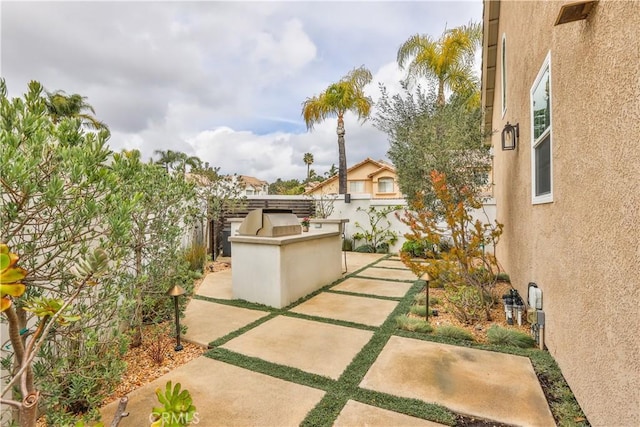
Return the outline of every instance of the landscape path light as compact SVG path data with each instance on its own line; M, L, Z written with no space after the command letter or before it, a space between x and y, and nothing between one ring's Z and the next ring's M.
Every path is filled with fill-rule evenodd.
M180 340L180 332L181 334L179 319L179 297L186 293L185 289L178 285L173 285L166 293L166 295L173 297L174 301L175 313L176 341L175 351L182 351L183 347Z

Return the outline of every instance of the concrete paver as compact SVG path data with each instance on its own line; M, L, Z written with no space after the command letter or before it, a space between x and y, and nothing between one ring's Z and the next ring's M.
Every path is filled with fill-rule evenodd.
M334 423L332 427L388 427L392 426L413 427L439 427L444 425L437 423L379 408L361 403L353 400L349 400Z
M386 255L382 254L361 253L348 251L346 252L347 262L347 274L352 273L384 257Z
M408 270L408 269L403 262L398 259L386 259L375 264L375 267L394 268L399 269L403 269Z
M395 308L398 303L395 301L383 300L372 298L338 294L325 292L318 295L293 308L290 311L303 314L358 323L373 326L380 326Z
M408 291L411 288L412 284L407 282L396 282L374 279L354 277L350 277L332 288L332 290L349 292L381 296L390 297L403 297Z
M439 404L460 413L514 425L539 426L554 425L554 421L530 362L527 358L498 353L392 336L361 382L360 387L390 394ZM198 412L198 424L204 426L278 426L299 425L306 415L324 396L323 391L275 378L204 357L200 357L129 394L129 417L120 422L122 427L147 425L151 408L158 405L154 390L169 381L179 382L192 393ZM222 347L239 353L336 379L374 334L370 331L279 315L228 342ZM384 322L399 302L370 297L324 292L290 310L297 313L376 326ZM184 324L189 327L185 339L204 346L210 342L261 318L270 313L192 299L187 308ZM331 290L382 296L403 297L416 279L410 271L395 267L401 262L388 258L335 286ZM349 400L335 422L335 426L419 426L434 427L438 424ZM221 299L231 298L231 270L209 274L198 290L198 294ZM374 263L385 255L347 252L350 273ZM103 407L103 420L109 423L117 403ZM408 280L400 283L383 279Z
M284 316L278 316L231 340L221 347L235 352L262 359L271 362L297 368L304 371L337 379L356 355L372 336L373 332Z
M400 280L413 281L417 280L417 276L409 270L392 269L386 268L369 267L362 271L357 274L357 276L363 276L384 279Z
M197 412L198 423L192 425L212 426L298 426L308 412L324 397L324 391L286 381L204 357L198 358L143 387L129 394L129 402L126 409L131 414L120 422L120 427L137 427L150 425L149 417L154 406L159 406L154 390L160 386L163 390L167 381L180 382L183 389L187 389L191 393ZM117 401L103 408L102 415L107 424L111 421L117 406Z
M196 299L192 299L189 303L186 310L184 319L182 323L187 326L187 332L184 336L185 340L202 346L207 347L210 342L223 336L263 317L269 314L268 312L253 310L225 305Z
M530 361L523 357L393 336L388 342L360 384L364 388L440 404L461 413L489 419L508 424L534 426L553 426L555 423Z
M231 269L208 274L203 280L195 294L202 296L220 299L225 299L229 300L233 299Z

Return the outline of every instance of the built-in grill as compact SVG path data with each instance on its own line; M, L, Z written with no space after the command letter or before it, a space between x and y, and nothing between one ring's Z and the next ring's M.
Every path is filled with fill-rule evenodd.
M240 226L238 230L239 235L249 236L278 237L292 235L301 234L302 229L298 219L291 210L285 209L255 209L249 213Z

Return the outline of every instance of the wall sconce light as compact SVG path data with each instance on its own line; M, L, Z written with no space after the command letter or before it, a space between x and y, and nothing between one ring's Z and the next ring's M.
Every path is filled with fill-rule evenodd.
M502 147L502 151L513 150L517 147L517 143L519 138L519 124L511 125L508 121L501 134Z
M178 285L173 285L165 294L174 298L175 316L176 338L177 339L176 346L174 350L177 352L183 350L180 339L180 332L181 334L179 319L179 303L178 298L186 293L185 289Z

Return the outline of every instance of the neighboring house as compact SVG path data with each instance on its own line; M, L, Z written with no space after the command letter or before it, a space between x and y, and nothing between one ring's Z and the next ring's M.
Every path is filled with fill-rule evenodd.
M526 295L528 282L535 282L543 293L543 309L546 315L545 342L590 422L594 426L640 426L640 126L640 4L636 1L605 1L573 3L569 19L591 10L586 18L555 25L567 1L485 1L482 77L482 101L486 110L485 125L495 131L491 139L494 156L494 194L497 205L497 220L504 224L504 233L498 248L498 258L522 295ZM507 123L520 125L515 150L503 150L501 137Z
M262 195L268 195L268 183L251 176L240 175L238 178L240 180L244 183L245 187L245 196Z
M403 198L398 186L395 167L383 161L377 161L367 158L356 165L354 165L347 169L347 192L352 195L357 194L365 194L369 195L374 199L394 199ZM333 176L303 193L309 195L337 194L339 185L338 180L338 175Z

